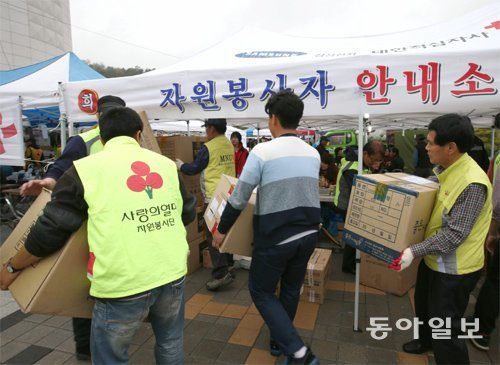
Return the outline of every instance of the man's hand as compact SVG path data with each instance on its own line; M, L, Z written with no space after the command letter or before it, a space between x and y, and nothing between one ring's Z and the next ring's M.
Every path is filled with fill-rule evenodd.
M414 258L410 248L409 247L402 251L402 252L400 256L391 263L388 267L396 271L402 271L409 267L412 262Z
M217 230L213 236L213 241L212 243L213 247L219 249L222 244L224 240L226 235L221 233Z
M185 163L182 160L178 159L176 159L175 162L178 170L180 170L181 166Z
M24 184L20 187L20 192L21 196L38 195L40 194L43 188L50 189L48 190L53 190L54 187L56 183L56 180L51 178L44 178L46 179L38 180L32 180Z
M0 289L3 290L8 290L8 288L17 277L18 276L20 272L10 273L8 272L6 268L7 264L4 264L0 272Z

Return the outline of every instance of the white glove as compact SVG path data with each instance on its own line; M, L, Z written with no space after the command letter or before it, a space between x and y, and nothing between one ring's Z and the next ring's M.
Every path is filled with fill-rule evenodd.
M180 170L181 166L185 163L181 160L179 159L176 159L175 162L176 165L178 170Z
M414 258L410 248L406 248L406 249L402 251L401 255L396 259L389 265L390 268L396 271L402 271L409 267L412 262Z

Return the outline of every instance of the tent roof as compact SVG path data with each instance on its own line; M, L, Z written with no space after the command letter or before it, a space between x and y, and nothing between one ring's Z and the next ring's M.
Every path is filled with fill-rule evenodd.
M305 105L303 126L322 129L346 128L357 127L359 116L369 112L371 122L385 127L404 128L424 127L436 116L452 112L470 115L476 126L490 126L493 115L500 111L500 1L466 15L435 25L402 32L366 37L332 38L309 38L288 36L247 28L215 46L167 68L132 77L81 82L71 82L64 85L64 97L70 121L89 117L81 107L81 91L87 89L95 90L100 95L115 94L126 100L128 106L145 111L150 119L197 119L224 117L232 124L244 127L265 127L268 121L263 108L270 94L269 90L293 89L302 99Z
M94 70L81 60L72 52L68 52L42 62L16 69L5 71L0 71L0 93L2 97L21 96L25 107L41 107L49 105L58 105L58 101L55 95L58 91L58 86L59 82L66 82L79 81L93 79L102 79L105 77Z

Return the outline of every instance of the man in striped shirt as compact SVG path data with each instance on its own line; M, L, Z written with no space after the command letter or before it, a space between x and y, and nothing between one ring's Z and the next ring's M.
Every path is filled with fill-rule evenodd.
M214 244L218 247L248 201L253 191L257 186L257 196L253 219L254 237L252 260L249 277L249 288L253 301L270 330L271 336L270 350L274 356L278 356L283 352L287 357L287 363L317 364L318 360L301 339L293 325L308 261L317 243L320 212L318 181L320 165L320 157L316 150L298 138L295 132L303 113L303 102L293 92L283 91L274 95L268 100L265 109L269 117L269 128L274 138L272 141L257 145L251 152L239 180L222 215L218 229L214 236ZM278 298L275 293L280 281L280 293Z

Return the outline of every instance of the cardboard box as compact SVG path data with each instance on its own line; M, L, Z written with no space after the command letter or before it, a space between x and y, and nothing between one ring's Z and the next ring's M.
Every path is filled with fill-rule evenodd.
M145 148L158 153L161 153L159 146L155 137L147 116L146 112L142 111L139 115L143 123L143 130L140 136L140 145Z
M193 222L192 222L186 226L187 237L187 241L189 242L197 240L201 238L206 241L206 231L205 227L206 227L204 220L204 212L201 207L197 207L196 212L196 216Z
M212 269L213 267L211 257L208 248L204 248L202 251L202 257L203 267L205 268Z
M324 249L316 248L310 258L308 262L304 283L305 286L312 287L325 287L328 277L331 265L332 259L332 252L328 249Z
M188 266L188 275L190 275L201 267L200 245L206 240L202 238L199 238L193 241L189 242L188 243L189 247Z
M344 243L369 254L385 262L390 263L399 256L401 251L410 245L422 241L435 201L438 185L426 179L402 173L385 174L357 175L353 183L345 225L343 239Z
M300 300L303 301L313 303L323 304L325 299L326 290L326 286L309 286L303 285L301 289L301 291Z
M223 253L229 253L252 257L253 229L253 214L256 198L256 194L254 191L247 205L231 228L227 233L225 239L220 248L219 251ZM219 224L221 215L231 194L236 186L238 179L226 175L222 175L212 198L204 214L205 221L210 232L215 232Z
M202 145L207 141L206 137L196 136L183 136L177 135L175 136L158 136L156 138L161 154L175 161L175 159L179 159L186 163L192 163ZM200 174L190 176L180 173L181 178L185 186L186 190L195 195L197 200L197 206L202 207L204 206L204 199L201 191L200 178Z
M80 229L71 236L66 244L62 249L43 259L37 263L23 270L9 288L11 293L23 312L87 318L91 317L94 301L89 297L90 283L86 276L87 270L88 250L86 222ZM8 238L0 248L0 256L5 262L16 253L23 245L30 230L50 198L50 191L44 190L37 198Z
M397 272L389 268L388 269L388 264L364 253L361 253L360 276L360 283L367 286L386 292L402 296L407 293L409 289L415 285L418 268L421 258L415 259L409 267L403 271Z

